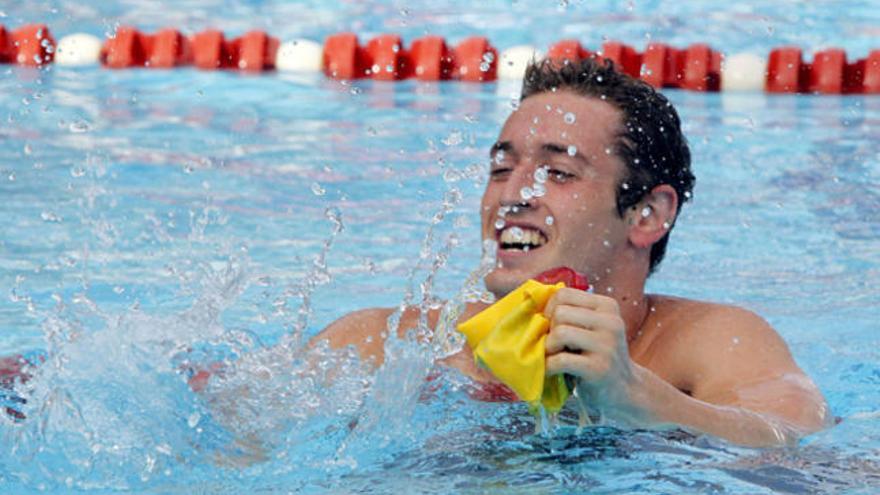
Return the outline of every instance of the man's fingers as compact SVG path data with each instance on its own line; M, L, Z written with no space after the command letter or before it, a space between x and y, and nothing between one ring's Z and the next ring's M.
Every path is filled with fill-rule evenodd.
M600 355L596 354L582 355L565 352L546 357L545 374L549 376L560 374L569 374L587 381L594 381L600 378L605 373L607 373L607 367L604 363L604 358Z
M553 328L545 341L545 349L548 354L553 354L567 350L577 353L582 351L591 352L599 351L600 344L597 341L596 335L581 328L567 325L560 325Z
M544 313L548 315L554 311L557 305L567 305L590 309L603 313L615 314L619 314L619 307L617 301L610 297L594 294L575 289L567 288L562 288L555 293L550 299L545 307Z
M584 309L583 307L563 304L558 304L549 312L545 310L545 317L550 318L552 326L567 325L593 330L604 329L616 329L622 326L623 323L619 315L599 312L594 310Z

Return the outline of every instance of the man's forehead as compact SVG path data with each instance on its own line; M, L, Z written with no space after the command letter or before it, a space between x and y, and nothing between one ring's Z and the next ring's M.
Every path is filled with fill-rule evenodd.
M597 140L610 142L616 137L621 122L620 111L610 104L596 97L580 95L567 90L563 91L540 93L529 97L522 101L517 109L509 116L502 129L499 141L507 141L523 139L529 141L551 139L555 141L593 141Z

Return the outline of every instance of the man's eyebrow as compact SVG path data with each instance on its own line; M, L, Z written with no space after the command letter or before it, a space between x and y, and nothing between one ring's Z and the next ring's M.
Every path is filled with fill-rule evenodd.
M545 143L541 146L541 150L552 154L564 154L568 156L571 156L582 161L589 166L590 161L575 147L573 156L569 151L572 146L565 146L560 144L554 143Z
M498 141L493 144L490 149L490 157L495 156L498 152L502 151L507 152L513 149L512 143L509 141Z

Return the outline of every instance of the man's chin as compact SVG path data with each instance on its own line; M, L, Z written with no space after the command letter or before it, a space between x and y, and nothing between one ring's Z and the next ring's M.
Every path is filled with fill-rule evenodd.
M534 275L525 271L497 268L488 274L485 278L485 285L488 291L493 293L498 299L513 291Z

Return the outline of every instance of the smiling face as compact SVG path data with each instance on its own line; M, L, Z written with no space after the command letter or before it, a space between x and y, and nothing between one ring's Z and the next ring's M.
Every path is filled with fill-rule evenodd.
M482 201L482 233L484 238L498 241L497 266L486 278L486 288L500 297L541 272L559 266L567 266L587 274L592 283L600 282L610 274L615 260L628 245L626 222L616 211L616 188L625 171L624 164L614 151L616 135L620 125L620 112L609 104L596 98L582 96L569 91L539 93L526 98L506 122L492 150L490 176Z

